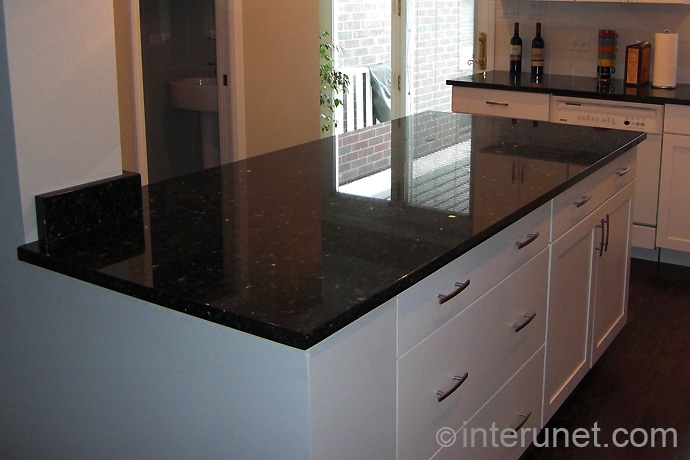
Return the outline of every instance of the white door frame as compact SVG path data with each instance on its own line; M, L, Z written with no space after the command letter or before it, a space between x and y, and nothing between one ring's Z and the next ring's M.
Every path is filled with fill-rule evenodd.
M242 0L216 0L216 48L219 101L220 164L237 161L246 158L245 107L244 90L243 40L242 17ZM144 185L148 184L148 172L143 75L140 16L140 0L129 0L131 42L132 88L134 110L133 117L137 165Z
M132 92L133 96L133 107L134 111L133 116L135 143L135 153L137 166L143 185L148 184L148 171L145 121L144 100L143 69L141 39L140 10L139 0L129 0L130 31L132 80L133 84Z

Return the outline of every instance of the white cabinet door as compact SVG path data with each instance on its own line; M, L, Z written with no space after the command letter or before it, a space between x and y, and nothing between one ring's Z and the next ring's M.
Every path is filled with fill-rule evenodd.
M690 136L671 134L664 134L662 153L661 178L660 182L658 228L657 233L657 246L676 250L690 252L690 199L690 143Z
M632 181L588 216L552 244L550 291L547 336L547 350L545 366L544 414L543 423L547 422L623 327L627 318L627 288L628 284L632 197L636 182Z
M589 369L588 360L590 355L588 334L591 273L594 235L594 226L586 219L565 233L552 246L549 302L545 372L544 403L544 424L548 421Z
M594 268L596 275L593 289L592 318L592 356L590 367L596 362L625 324L627 317L627 294L628 288L631 232L631 209L634 184L630 184L610 200L597 212L597 230L601 230L599 241L595 241ZM600 246L602 239L604 244Z

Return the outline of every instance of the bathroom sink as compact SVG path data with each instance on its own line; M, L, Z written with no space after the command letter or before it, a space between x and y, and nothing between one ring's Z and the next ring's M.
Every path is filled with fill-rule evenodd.
M175 108L203 112L218 112L218 101L217 82L216 77L190 77L167 80L168 99L170 106Z

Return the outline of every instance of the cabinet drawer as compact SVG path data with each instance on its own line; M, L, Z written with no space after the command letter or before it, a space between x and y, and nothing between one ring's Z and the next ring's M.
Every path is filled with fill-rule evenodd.
M547 203L483 243L400 294L398 298L398 356L402 355L457 314L547 246L550 229L550 204ZM469 285L459 294L443 304L439 303L439 294L447 295L457 290L456 283L465 283L469 280ZM516 243L538 233L540 235L531 243L518 250Z
M675 134L690 135L690 125L687 120L690 120L690 106L676 105L665 105L664 126L664 132Z
M440 428L450 427L457 431L545 342L547 291L548 250L545 249L529 262L398 360L398 432L400 459L412 459L429 458L437 450L436 433ZM453 378L462 376L468 375L459 387L440 402L437 392L448 392L460 382ZM526 314L534 317L525 327L517 331L514 325L526 322Z
M544 359L544 348L541 348L491 399L454 437L439 437L440 441L446 445L434 458L434 460L451 460L462 459L485 460L516 460L530 444L541 428L541 396ZM515 439L507 438L502 446L500 435L505 429L517 427L522 424ZM497 431L493 440L491 430L495 427Z
M633 149L613 161L564 192L554 199L553 216L553 227L552 242L579 222L602 204L609 198L635 179L636 173L636 148Z
M483 89L454 86L452 90L452 112L466 113L545 121L549 121L549 107L550 95L544 94Z

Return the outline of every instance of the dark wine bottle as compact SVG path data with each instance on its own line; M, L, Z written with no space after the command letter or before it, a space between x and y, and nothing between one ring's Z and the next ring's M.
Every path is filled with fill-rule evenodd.
M543 75L544 71L544 51L545 47L544 40L541 36L541 23L536 23L536 35L532 41L531 64L531 73L534 75Z
M522 40L519 35L519 23L515 22L514 25L514 34L510 41L510 73L521 73L522 53Z

